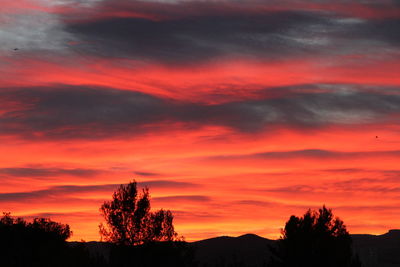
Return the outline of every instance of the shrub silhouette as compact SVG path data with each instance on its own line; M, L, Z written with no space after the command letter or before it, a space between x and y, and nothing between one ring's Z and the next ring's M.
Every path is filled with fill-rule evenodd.
M139 245L157 241L172 241L177 240L177 234L174 229L173 222L173 214L168 210L160 210L154 213L150 211L150 197L148 188L144 188L141 194L138 194L137 183L133 181L126 185L121 185L113 195L113 200L104 202L100 209L107 225L100 224L100 235L107 241L121 245Z
M282 231L282 236L278 241L277 247L272 248L273 258L270 266L305 267L333 267L360 266L360 262L353 256L352 243L351 237L342 220L333 217L332 210L324 206L317 211L308 210L302 217L292 215L286 223L285 227Z
M69 225L55 222L47 218L35 218L32 222L28 222L22 218L13 218L10 213L3 213L3 217L0 220L0 252L1 262L0 266L15 267L68 267L72 266L77 267L104 267L108 266L102 257L95 258L91 256L84 243L78 243L72 246L65 241L72 235Z
M11 217L10 213L3 213L3 216L0 220L0 242L2 258L2 263L5 266L49 266L56 265L60 266L59 261L64 258L66 249L66 239L70 237L71 233L70 229L68 225L60 224L44 218L36 218L30 224L21 218L15 218Z

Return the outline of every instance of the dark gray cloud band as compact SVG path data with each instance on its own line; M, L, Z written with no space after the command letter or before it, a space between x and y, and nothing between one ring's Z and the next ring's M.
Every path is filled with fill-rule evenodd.
M347 125L389 122L396 122L396 118L400 112L400 96L397 88L378 88L381 90L353 90L351 85L331 85L328 90L316 93L305 92L300 89L318 87L318 85L301 85L284 88L268 89L286 92L274 98L262 97L255 100L245 100L220 104L204 104L183 102L161 98L137 92L100 88L67 87L63 86L48 88L25 88L0 91L0 101L9 106L13 102L16 107L11 110L0 115L0 135L15 135L26 138L48 138L59 139L82 138L92 139L110 137L120 135L134 135L165 126L174 127L174 122L192 127L200 127L206 125L214 125L228 127L243 132L253 132L280 125L303 129L324 126L334 124L343 124ZM326 88L326 84L320 86Z
M303 24L321 23L321 19L304 13L286 13L284 14L272 14L268 16L254 16L212 17L204 17L184 18L176 20L156 21L138 18L116 18L92 22L69 25L68 30L88 45L75 47L82 48L87 52L110 57L128 57L137 59L152 60L170 63L189 63L222 56L229 54L241 54L257 56L263 54L268 56L279 55L282 50L289 52L297 48L295 42L288 42L286 36L279 35L288 31L295 26L301 28Z
M57 199L61 197L67 197L71 194L87 193L102 192L110 192L110 196L119 186L118 184L104 184L102 185L83 185L85 186L72 185L54 186L46 189L33 191L23 192L0 193L0 202L17 201L39 200L42 199ZM138 187L161 188L192 188L198 186L192 183L182 182L167 180L154 180L156 181L140 182L138 183ZM194 196L192 200L195 201L201 199L197 196ZM175 197L177 201L181 197ZM184 197L189 198L188 195ZM171 201L175 199L172 197Z
M100 170L90 169L82 169L76 168L72 169L52 168L33 168L20 167L16 168L0 168L0 177L53 177L66 175L68 176L87 177L91 177L101 172Z
M298 10L259 12L248 13L247 8L238 9L233 12L214 12L218 4L213 4L213 10L203 10L201 14L185 15L183 10L173 18L162 20L156 20L141 18L100 18L96 20L71 23L66 25L66 31L80 41L80 45L72 47L77 51L106 57L129 58L160 62L170 64L191 64L223 57L239 58L276 59L322 55L355 54L376 54L389 49L398 51L400 19L394 18L368 19L364 18L350 17L331 12ZM173 9L178 11L180 7L187 8L195 3L175 4ZM172 6L167 4L166 9L170 10ZM222 11L225 4L220 2ZM149 8L158 9L154 6Z

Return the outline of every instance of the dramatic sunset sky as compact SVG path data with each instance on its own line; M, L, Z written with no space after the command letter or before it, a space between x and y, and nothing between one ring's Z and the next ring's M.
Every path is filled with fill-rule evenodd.
M98 225L101 221L99 206L109 199L118 185L136 178L140 187L149 186L153 209L165 208L173 211L176 231L190 241L221 235L240 235L249 232L276 239L290 214L302 215L308 208L317 208L325 204L344 221L351 233L381 234L400 225L400 0L344 1L248 0L148 0L0 0L0 209L25 218L48 217L56 221L70 224L74 234L71 240L99 240Z

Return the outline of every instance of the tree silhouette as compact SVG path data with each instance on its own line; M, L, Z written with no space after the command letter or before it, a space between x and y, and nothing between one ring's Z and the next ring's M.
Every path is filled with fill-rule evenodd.
M126 185L120 185L118 189L114 192L112 201L107 201L101 206L100 210L107 224L100 224L100 234L107 241L121 245L140 245L157 241L172 241L177 240L177 234L174 230L172 213L168 210L160 210L154 213L150 211L150 197L148 187L144 188L138 195L137 184L135 180Z
M340 267L361 266L360 262L353 256L352 243L351 237L342 220L333 216L332 210L324 206L317 211L308 210L302 217L292 215L286 223L285 227L282 231L282 236L278 241L277 247L271 249L274 255L271 266L300 267Z
M0 266L15 267L55 267L68 267L72 266L77 267L83 266L88 267L104 267L108 266L102 257L92 257L89 251L85 248L84 243L77 243L74 245L69 244L65 241L72 235L69 225L55 222L47 218L35 218L32 222L28 222L22 218L13 218L10 213L3 213L3 217L0 218L0 251L1 261Z
M28 222L21 218L15 218L11 217L10 213L3 213L3 216L0 220L0 249L2 257L2 266L31 266L64 266L67 250L66 240L70 237L72 233L68 225L57 223L45 218L36 218L32 222ZM59 261L64 260L64 262Z

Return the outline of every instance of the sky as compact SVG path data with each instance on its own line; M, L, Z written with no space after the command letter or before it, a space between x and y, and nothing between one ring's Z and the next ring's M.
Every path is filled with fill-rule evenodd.
M152 209L170 209L174 215L175 230L189 241L224 235L236 236L251 232L269 238L278 238L287 218L325 205L344 221L351 233L381 234L400 226L400 0L367 1L229 0L162 0L2 0L0 8L0 211L27 218L44 217L70 225L74 233L71 240L99 240L98 226L102 219L98 210L104 201L109 200L119 184L125 184L135 179L140 187L149 186Z

